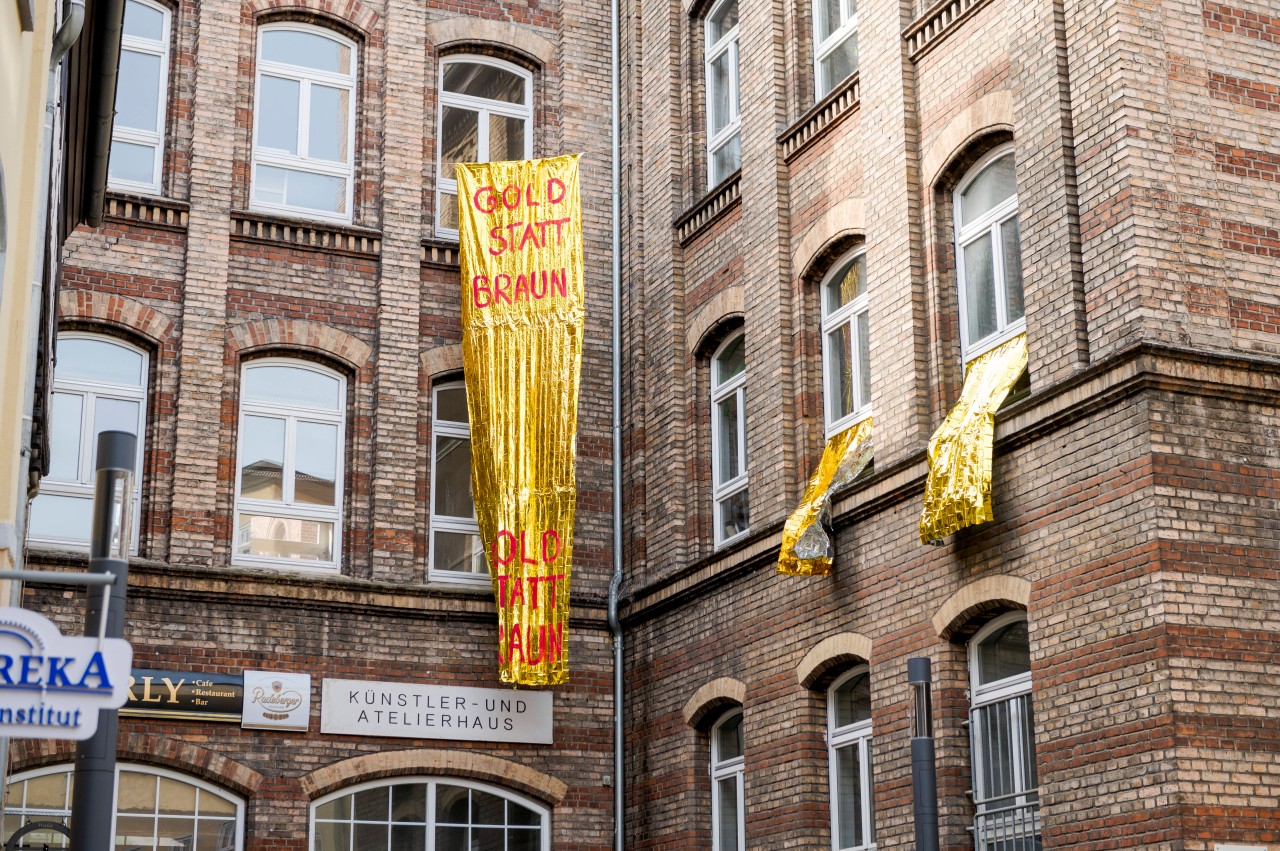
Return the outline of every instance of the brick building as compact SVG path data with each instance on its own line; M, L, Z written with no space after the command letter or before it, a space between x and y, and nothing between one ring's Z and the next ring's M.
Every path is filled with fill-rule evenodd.
M1280 232L1280 95L1280 8L1259 0L1129 2L640 0L627 34L629 117L624 130L630 177L627 208L626 459L628 847L913 849L907 658L927 656L933 666L941 846L945 850L1280 848L1280 678L1280 584L1275 569L1277 534ZM995 420L993 521L959 530L931 548L919 540L928 441L956 402L974 358L1024 332L1030 368ZM874 465L832 502L835 560L832 576L777 576L780 534L830 435L872 416Z

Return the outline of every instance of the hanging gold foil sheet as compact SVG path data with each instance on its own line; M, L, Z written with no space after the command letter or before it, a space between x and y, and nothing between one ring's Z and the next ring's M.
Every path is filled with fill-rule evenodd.
M934 543L964 527L990 521L993 517L991 496L992 452L995 413L1027 365L1027 340L1025 332L983 354L968 364L961 397L929 441L927 453L929 469L920 524L920 538L923 543Z
M486 551L498 613L498 659L500 681L523 685L556 685L568 681L567 642L575 507L575 442L585 307L578 154L547 159L457 165L462 296L463 354L472 442L472 480L479 530Z
M871 460L873 448L872 435L872 419L868 417L857 424L829 438L819 463L809 482L801 502L788 519L783 532L778 565L778 574L806 576L830 574L833 563L833 548L831 539L822 522L823 515L828 509L832 494L855 479Z

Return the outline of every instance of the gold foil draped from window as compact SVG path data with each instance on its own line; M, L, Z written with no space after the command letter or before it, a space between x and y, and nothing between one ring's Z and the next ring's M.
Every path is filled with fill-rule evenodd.
M968 363L961 397L929 441L927 453L929 469L919 527L922 543L936 543L959 529L993 520L991 495L992 453L995 413L1027 366L1027 338L1024 332L983 354Z
M869 417L829 438L819 463L809 482L801 502L785 523L778 565L778 573L788 575L825 575L831 573L833 562L833 547L831 539L821 520L828 508L832 494L854 480L871 460L873 448L872 435L872 419Z
M472 481L476 514L497 604L499 676L502 682L524 685L550 685L566 683L570 577L576 504L575 447L585 304L578 154L547 159L457 165L464 365L472 443Z

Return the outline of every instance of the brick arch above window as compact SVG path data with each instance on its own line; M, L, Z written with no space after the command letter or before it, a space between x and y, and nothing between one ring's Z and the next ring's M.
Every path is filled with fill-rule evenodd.
M162 313L142 302L125 296L79 290L64 290L59 293L59 316L64 321L86 321L124 329L141 336L158 348L176 344L175 325L174 321Z
M556 48L554 43L529 28L508 22L459 15L427 23L427 41L441 52L486 45L508 51L513 50L525 56L543 68L555 62Z
M921 160L921 173L924 177L924 185L931 186L937 182L944 168L948 164L981 136L1000 130L1011 132L1014 126L1013 93L1009 90L997 90L986 94L952 118L938 135L926 145Z
M306 349L331 356L357 371L368 364L373 350L369 344L339 329L317 322L276 317L244 322L231 327L228 332L232 346L239 352L244 353L258 349L288 347Z
M696 691L683 708L683 718L689 726L697 728L706 725L720 715L724 710L734 706L741 707L745 704L746 686L739 680L727 677L722 677L705 684Z
M713 334L731 319L740 319L744 314L745 293L742 284L734 284L723 289L694 311L687 321L686 331L688 351L692 353L702 353L704 349L710 349Z
M932 624L939 637L949 641L961 639L969 634L982 616L1002 613L1011 610L1028 610L1032 585L1027 579L1006 575L996 575L981 578L967 584L951 595L932 618Z
M314 799L346 787L377 779L407 776L438 776L485 781L529 796L553 806L559 804L567 794L568 786L561 780L516 762L470 751L431 749L409 749L369 754L350 758L322 767L302 776L300 780L303 790L309 798Z
M857 633L847 632L830 636L820 642L808 652L796 669L797 680L803 688L810 689L819 687L830 673L855 665L869 663L872 657L872 640L867 636Z
M463 366L463 360L461 344L435 346L421 353L421 361L424 374L431 379L452 373L462 372Z
M347 34L363 41L379 26L380 17L376 10L359 0L334 3L323 0L252 0L248 5L250 12L259 24L301 18L321 26L332 24L339 31L348 30Z
M861 197L849 197L835 204L807 228L795 245L792 255L792 268L798 271L801 278L808 277L814 274L825 258L834 251L844 251L854 238L865 234L865 221L864 202Z
M117 754L119 761L166 768L207 781L246 798L254 796L263 784L264 776L251 768L216 752L191 743L156 735L137 733L120 733ZM14 740L10 774L74 760L75 743L70 740Z

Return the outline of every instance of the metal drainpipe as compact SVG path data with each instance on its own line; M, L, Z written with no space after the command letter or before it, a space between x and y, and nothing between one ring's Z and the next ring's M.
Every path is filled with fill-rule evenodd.
M611 78L612 186L612 330L612 381L613 575L609 586L608 618L614 644L614 851L623 851L625 821L623 716L623 631L618 612L620 591L623 578L622 544L623 539L622 491L621 332L620 185L620 54L619 0L611 0Z

